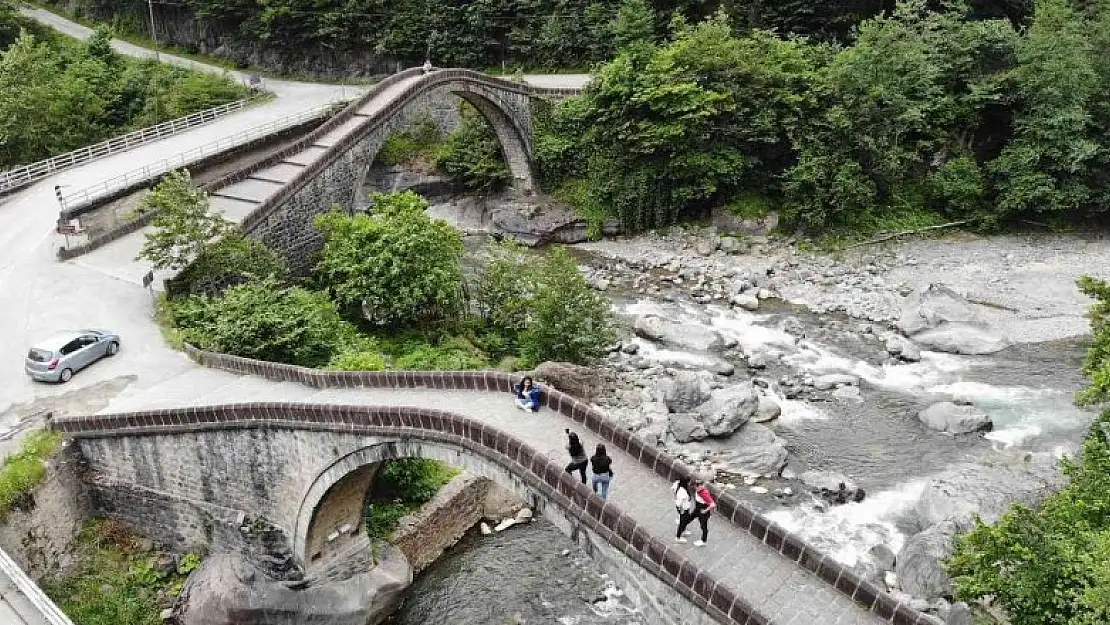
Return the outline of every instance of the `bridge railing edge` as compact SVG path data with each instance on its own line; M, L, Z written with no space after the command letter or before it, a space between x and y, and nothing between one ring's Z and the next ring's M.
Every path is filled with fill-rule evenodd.
M510 393L517 378L513 374L497 371L327 371L253 359L203 350L186 343L184 350L189 357L205 366L279 381L294 382L315 388L422 388ZM895 625L935 625L937 620L897 601L887 592L810 544L803 538L771 520L730 493L717 490L718 513L771 549L809 571L841 593ZM694 477L694 473L687 465L620 427L601 410L568 394L554 389L543 388L541 398L544 406L575 421L628 454L668 481ZM109 426L93 416L82 422L84 427L96 430ZM186 412L206 409L187 407Z

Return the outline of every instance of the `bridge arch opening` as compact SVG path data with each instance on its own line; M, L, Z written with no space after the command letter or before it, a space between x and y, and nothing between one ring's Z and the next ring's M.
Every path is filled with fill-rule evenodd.
M537 189L531 161L532 152L531 97L525 94L507 91L503 92L480 83L461 80L451 80L444 83L433 84L412 98L388 124L387 132L382 133L368 145L360 160L360 169L356 177L352 205L356 211L369 205L365 187L367 175L387 137L390 133L402 130L414 121L418 112L423 109L421 103L445 93L453 95L473 106L493 130L498 140L502 156L512 176L512 187L519 192L530 193Z

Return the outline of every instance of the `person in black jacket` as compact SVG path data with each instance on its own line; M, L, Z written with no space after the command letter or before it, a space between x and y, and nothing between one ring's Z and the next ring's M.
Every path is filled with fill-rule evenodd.
M595 453L590 459L593 474L592 481L592 487L595 493L598 493L603 499L607 499L612 478L614 474L611 466L612 462L612 458L607 455L605 446L599 443L596 447Z
M583 484L587 484L586 469L588 465L588 458L584 448L577 434L567 429L565 431L568 436L568 442L567 449L572 461L564 468L567 473L579 472Z

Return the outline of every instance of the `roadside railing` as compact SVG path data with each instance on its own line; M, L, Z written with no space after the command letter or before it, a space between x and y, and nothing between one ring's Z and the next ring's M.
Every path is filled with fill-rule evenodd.
M135 131L63 154L54 156L31 164L0 172L0 193L8 191L45 178L57 172L86 163L93 160L129 150L154 141L206 124L230 113L243 109L252 100L244 99L231 102Z
M275 133L322 116L342 103L335 102L287 116L236 133L136 169L105 180L97 184L63 196L59 198L63 217L80 207L128 187L183 167L197 160Z
M36 622L41 619L48 625L74 625L72 621L51 601L34 581L30 579L12 558L0 549L0 576L5 576L9 578L12 584L26 599L28 604L35 610L35 614L24 614L18 605L11 606L16 610L17 618L22 617L21 622Z

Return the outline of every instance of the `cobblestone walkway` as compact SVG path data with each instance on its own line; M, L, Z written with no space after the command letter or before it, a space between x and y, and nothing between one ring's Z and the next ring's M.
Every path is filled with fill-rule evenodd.
M193 369L146 390L125 392L102 411L108 413L258 401L416 406L450 411L490 423L507 431L554 458L564 459L565 428L577 430L589 451L598 441L574 421L546 409L535 415L517 411L508 395L462 391L387 389L313 389L299 384L274 382L261 378L199 368ZM719 518L710 520L709 545L698 548L691 542L672 546L732 587L774 623L782 625L864 625L884 622L809 572L775 553L746 532ZM613 451L615 477L609 499L631 514L655 535L672 539L676 528L668 483L647 468L618 451Z

